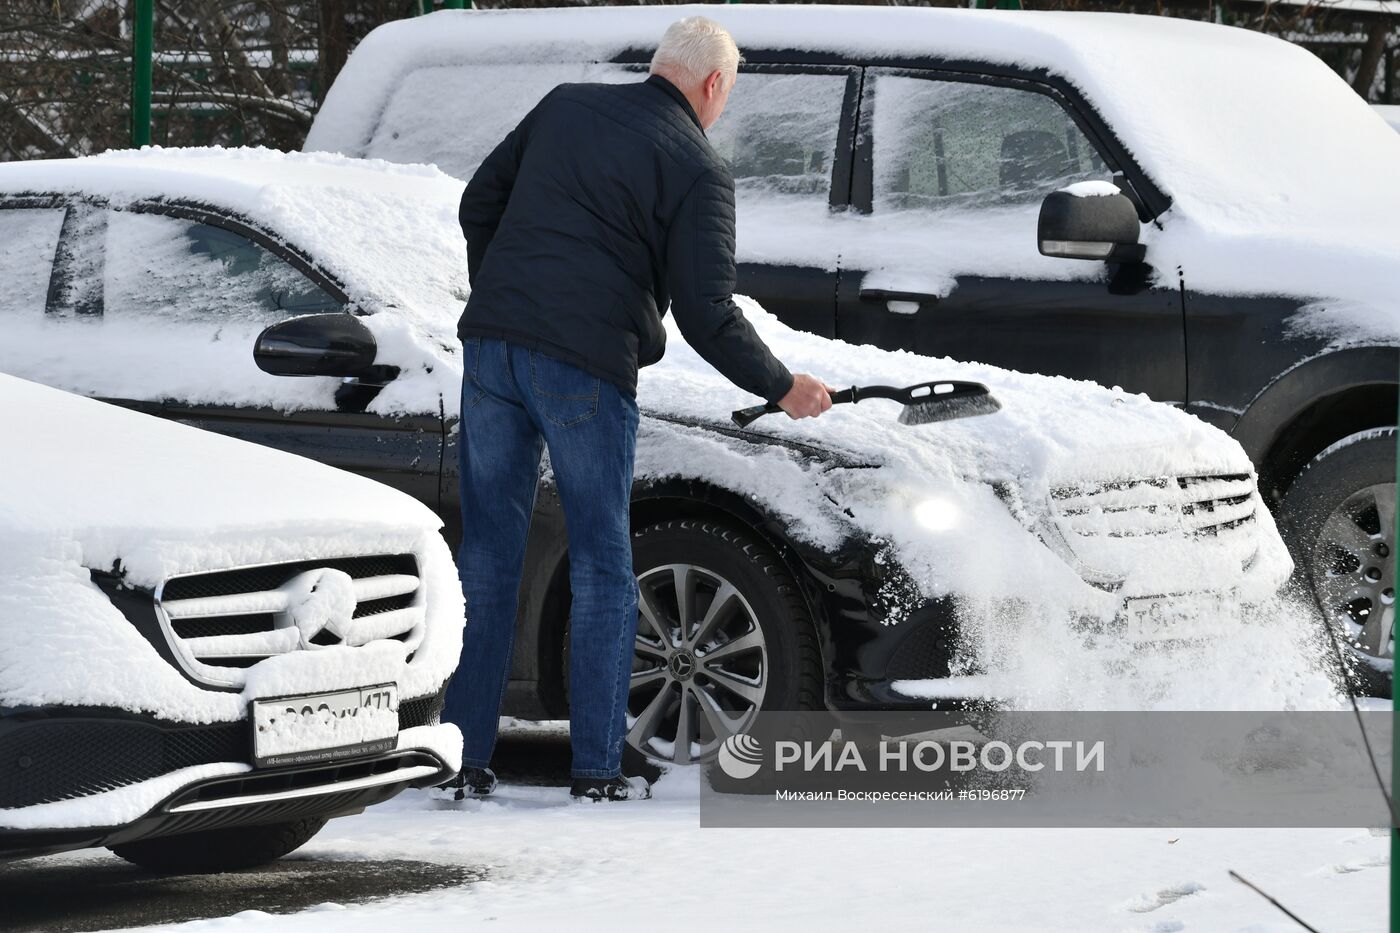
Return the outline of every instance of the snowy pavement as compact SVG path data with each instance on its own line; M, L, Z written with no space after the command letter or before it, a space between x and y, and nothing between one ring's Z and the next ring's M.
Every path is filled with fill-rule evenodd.
M297 913L276 915L256 910L158 929L238 931L382 931L711 929L826 930L860 925L879 930L1018 931L1243 931L1269 933L1299 929L1265 901L1227 876L1234 868L1325 933L1381 930L1386 916L1388 838L1383 833L1352 829L1320 830L1081 829L1077 830L730 830L698 827L699 773L679 770L661 779L653 801L621 805L573 805L565 787L506 782L493 800L450 804L434 801L426 791L409 793L356 817L336 820L292 859L322 862L370 861L393 873L405 861L460 867L468 881L459 886L356 904L323 903ZM561 781L565 737L548 738L553 747L531 752ZM73 864L76 882L105 854L78 853L44 860L50 866ZM352 878L343 887L346 901L365 888Z

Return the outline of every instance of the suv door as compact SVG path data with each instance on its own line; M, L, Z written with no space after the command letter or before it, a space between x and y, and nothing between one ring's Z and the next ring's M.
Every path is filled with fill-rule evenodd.
M364 411L373 391L324 377L288 378L264 374L253 362L254 339L265 326L290 316L353 310L336 283L289 249L243 223L199 209L160 204L116 210L94 202L72 200L63 205L62 235L45 301L41 308L15 308L24 320L1 366L10 373L303 456L393 485L437 509L443 420L436 410L389 418Z
M1113 178L1116 169L1086 133L1067 102L1049 87L1030 81L949 73L871 68L866 70L853 183L854 205L870 215L850 227L842 247L836 336L849 341L994 364L1016 370L1086 379L1178 403L1187 399L1183 312L1178 288L1154 286L1147 265L1095 263L1041 256L1037 248L1037 218L1042 199L1052 191L1078 181Z

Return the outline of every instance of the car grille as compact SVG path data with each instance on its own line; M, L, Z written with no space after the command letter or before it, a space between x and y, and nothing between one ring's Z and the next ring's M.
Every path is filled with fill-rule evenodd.
M425 616L416 561L412 554L368 556L271 564L175 577L166 581L156 593L157 606L167 621L172 642L182 656L191 661L197 679L213 679L227 684L234 669L247 668L271 656L297 650L345 645L354 647L389 638L415 647L421 636ZM319 629L307 637L295 619L296 584L305 574L331 570L348 575L355 602L350 620Z
M1224 474L1218 475L1157 478L1055 488L1052 492L1052 506L1059 524L1066 533L1082 537L1135 537L1161 535L1220 536L1255 522L1259 501L1251 474Z

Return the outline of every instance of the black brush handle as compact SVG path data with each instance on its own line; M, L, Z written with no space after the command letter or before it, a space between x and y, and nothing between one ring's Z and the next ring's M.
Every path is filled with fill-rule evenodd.
M731 416L733 421L741 428L746 427L759 417L768 414L773 414L784 411L776 402L733 411ZM855 386L851 388L837 391L830 394L832 404L852 403L858 400L858 390Z

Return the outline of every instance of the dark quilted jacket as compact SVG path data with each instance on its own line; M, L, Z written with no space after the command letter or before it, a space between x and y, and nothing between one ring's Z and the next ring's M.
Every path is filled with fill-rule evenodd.
M482 163L464 192L458 217L467 240L472 292L459 324L460 337L496 337L546 352L635 393L638 367L658 362L666 348L661 316L669 302L685 340L708 362L737 386L773 402L791 388L792 375L770 352L733 301L735 229L733 180L724 162L714 153L685 97L666 80L654 76L640 83L563 85L548 94Z

